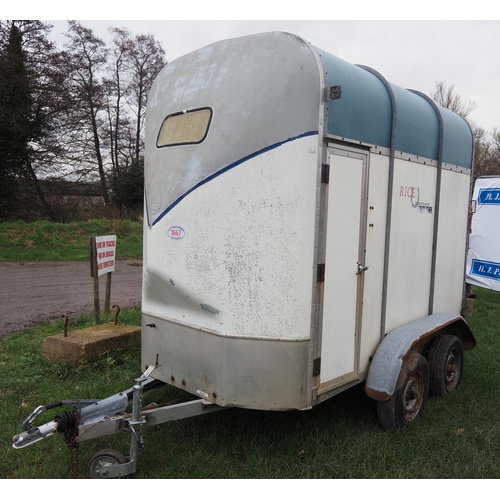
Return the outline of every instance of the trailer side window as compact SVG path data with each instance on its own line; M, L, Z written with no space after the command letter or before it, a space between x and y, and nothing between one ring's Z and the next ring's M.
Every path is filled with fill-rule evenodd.
M207 136L212 117L212 109L207 107L174 113L167 116L162 123L158 136L156 146L161 147L201 143Z

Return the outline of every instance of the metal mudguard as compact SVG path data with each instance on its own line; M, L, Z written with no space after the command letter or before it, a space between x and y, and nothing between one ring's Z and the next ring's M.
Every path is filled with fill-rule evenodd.
M369 370L365 388L366 394L377 401L387 401L394 392L403 360L408 353L424 346L443 333L453 334L461 340L465 350L473 349L477 343L465 320L459 315L448 313L436 313L402 326L388 333L379 345L373 357Z

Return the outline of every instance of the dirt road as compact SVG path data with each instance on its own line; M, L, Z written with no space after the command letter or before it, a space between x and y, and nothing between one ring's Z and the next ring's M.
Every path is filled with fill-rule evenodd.
M90 276L89 263L81 262L44 262L40 263L0 263L0 337L29 326L59 318L64 313L74 316L84 313L93 313L93 281ZM117 261L112 277L111 304L117 304L122 308L131 307L141 302L142 272L142 261ZM104 307L105 283L106 277L101 275L99 283L101 304L101 312Z

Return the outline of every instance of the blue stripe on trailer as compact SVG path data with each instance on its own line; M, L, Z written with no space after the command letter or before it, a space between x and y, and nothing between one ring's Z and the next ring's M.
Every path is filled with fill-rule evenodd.
M226 172L251 159L277 148L287 143L309 136L318 135L318 131L310 131L299 135L271 145L244 157L236 161L211 175L200 182L190 189L176 200L160 214L160 216L151 224L154 226L158 222L188 195L203 185Z

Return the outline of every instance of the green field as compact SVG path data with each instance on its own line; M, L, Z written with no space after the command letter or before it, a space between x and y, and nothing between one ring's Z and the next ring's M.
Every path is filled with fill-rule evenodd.
M118 248L117 259L142 259L142 222L126 220L90 220L83 222L57 223L46 221L39 221L27 223L21 221L0 223L0 262L7 261L89 261L89 238L94 234L100 235L117 234Z
M500 478L500 404L498 384L500 377L500 294L477 288L476 311L469 323L477 339L476 349L465 353L465 373L459 389L444 398L429 398L423 418L407 429L395 432L382 431L377 420L375 402L365 396L362 386L355 387L308 411L280 412L256 412L230 410L152 427L144 431L145 444L135 478L289 478ZM0 478L84 478L87 474L87 465L94 453L105 448L113 448L128 454L127 434L119 435L82 443L72 459L62 435L56 435L22 450L12 450L11 445L12 436L21 431L22 422L36 406L63 399L104 398L132 386L136 377L140 375L140 349L111 353L87 368L45 361L40 354L43 338L61 332L62 322L58 322L0 338ZM145 403L169 401L186 395L177 389L166 387L147 397ZM140 324L140 309L121 313L120 319L131 324ZM82 317L72 321L72 329L91 325L91 317ZM51 420L59 410L55 409L39 418L41 424Z

